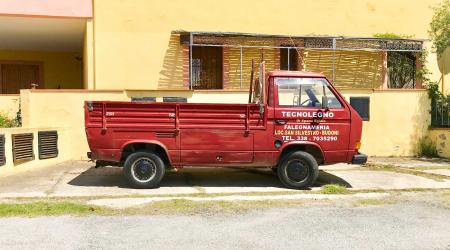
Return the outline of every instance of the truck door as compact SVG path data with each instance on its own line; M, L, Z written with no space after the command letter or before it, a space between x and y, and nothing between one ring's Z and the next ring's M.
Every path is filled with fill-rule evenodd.
M253 162L253 133L249 133L249 126L246 120L249 111L247 105L237 104L187 104L180 107L179 115L180 125L180 150L181 161L183 165L223 165L237 163L249 163Z
M329 163L345 161L347 156L350 131L350 112L341 97L325 78L285 77L276 77L274 80L275 109L274 120L274 135L286 143L293 142L297 143L310 142L319 145L324 153L325 163ZM327 101L327 108L322 107L322 101Z

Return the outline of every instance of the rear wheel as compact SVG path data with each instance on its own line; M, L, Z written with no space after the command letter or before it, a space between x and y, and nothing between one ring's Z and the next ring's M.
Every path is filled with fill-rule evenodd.
M298 189L307 188L313 185L316 180L317 180L319 173L317 161L315 159L311 154L301 151L297 151L289 154L283 158L278 166L277 171L278 176L280 180L286 187L291 188Z
M157 155L153 153L149 152L137 152L128 156L124 164L124 175L129 183L135 188L154 188L158 186L163 177L165 173L165 167L164 163L161 158Z

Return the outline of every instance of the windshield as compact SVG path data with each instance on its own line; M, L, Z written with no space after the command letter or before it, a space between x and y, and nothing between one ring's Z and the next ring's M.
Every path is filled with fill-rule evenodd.
M328 108L342 108L342 104L340 103L338 99L330 89L328 82L322 78L302 78L298 77L294 78L293 77L289 78L279 77L275 79L275 83L278 87L278 105L283 106L306 107L322 107L322 98L325 94L327 96L328 104Z

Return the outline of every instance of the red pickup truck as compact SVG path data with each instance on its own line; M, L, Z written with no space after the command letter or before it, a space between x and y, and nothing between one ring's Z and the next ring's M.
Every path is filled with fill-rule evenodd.
M311 186L319 176L318 165L341 163L364 164L367 160L367 156L358 152L360 146L362 127L362 119L327 79L323 74L294 71L272 71L265 75L256 86L255 91L250 87L250 104L223 104L144 102L85 101L85 127L90 150L88 157L99 162L123 166L125 176L132 186L138 188L153 188L158 186L167 168L179 168L191 166L250 167L259 167L272 168L277 174L281 182L289 188L305 188Z

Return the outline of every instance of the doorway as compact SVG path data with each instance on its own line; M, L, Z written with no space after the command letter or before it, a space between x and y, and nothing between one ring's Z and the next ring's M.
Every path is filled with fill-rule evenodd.
M38 88L42 88L43 82L43 67L42 63L36 62L24 62L20 61L6 62L0 62L0 94L19 94L21 89L30 89L34 87Z

